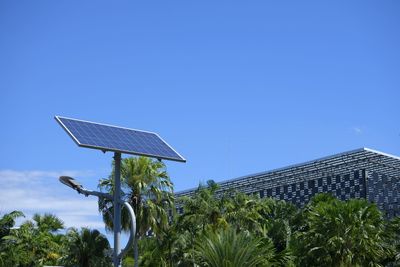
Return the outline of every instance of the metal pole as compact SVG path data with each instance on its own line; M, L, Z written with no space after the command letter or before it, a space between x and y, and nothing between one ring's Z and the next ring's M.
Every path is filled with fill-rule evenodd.
M113 259L114 267L120 267L120 261L119 257L121 249L120 247L121 225L121 203L120 205L121 191L120 171L121 163L121 154L115 151L114 156L114 164L115 162L114 169L115 167L114 174L114 202L114 216L113 220L114 232L114 248Z

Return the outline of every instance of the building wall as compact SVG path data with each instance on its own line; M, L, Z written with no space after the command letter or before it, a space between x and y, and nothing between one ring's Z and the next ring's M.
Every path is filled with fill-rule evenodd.
M272 197L281 200L289 201L298 206L303 206L315 195L319 193L331 193L339 199L344 200L352 198L366 198L366 185L365 178L367 173L363 170L357 170L344 174L326 175L316 179L307 180L307 178L299 180L298 182L279 186L260 191L260 197Z
M235 188L237 190L247 194L258 194L261 198L270 197L280 200L289 201L299 207L303 207L315 195L319 193L330 193L341 200L346 200L354 198L363 198L378 205L379 209L385 213L387 217L391 218L395 216L400 216L400 177L396 177L370 170L361 169L359 170L351 170L338 174L322 174L317 179L318 175L308 176L307 174L295 176L267 179L263 181L263 177L253 182ZM222 189L217 191L217 195L221 196L226 190ZM180 213L184 212L178 202L177 208Z
M368 200L371 202L376 203L380 209L386 212L389 217L400 216L400 179L376 172L368 172L367 187Z

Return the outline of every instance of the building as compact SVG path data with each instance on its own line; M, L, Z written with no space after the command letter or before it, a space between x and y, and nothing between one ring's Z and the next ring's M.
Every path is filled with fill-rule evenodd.
M217 194L233 189L248 194L258 194L261 198L268 197L289 201L299 206L303 206L316 194L324 192L332 194L343 201L352 198L364 198L377 204L379 208L391 217L400 215L400 157L395 156L366 148L362 148L298 164L265 172L254 174L220 182ZM196 188L176 193L176 197L193 195Z

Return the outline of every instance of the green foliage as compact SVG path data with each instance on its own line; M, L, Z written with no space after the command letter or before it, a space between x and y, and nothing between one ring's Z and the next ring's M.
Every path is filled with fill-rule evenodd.
M381 266L388 264L398 267L400 256L400 219L387 221L375 205L363 200L341 201L328 194L316 195L305 208L299 209L287 202L270 199L264 199L239 193L231 192L224 195L219 194L218 187L214 182L206 186L200 186L193 198L180 198L177 202L184 210L183 214L173 217L167 233L158 235L141 243L143 254L140 259L143 266L185 266L202 265L206 266L223 265L235 266L234 262L243 263L236 258L227 259L241 253L229 252L247 246L234 246L233 235L249 238L247 242L251 247L251 251L267 247L269 253L263 263L257 263L258 266L270 265L277 266Z
M65 245L66 247L66 255L61 261L67 266L94 267L106 267L111 266L110 247L109 243L106 237L97 230L91 230L87 228L82 228L80 232L74 228L70 228L66 236L67 241Z
M1 253L2 255L2 264L5 266L31 266L56 265L62 253L62 235L58 234L57 231L63 229L63 222L55 216L50 214L40 215L36 213L33 217L33 221L26 221L17 229L11 229L8 235L3 237L4 245ZM14 215L23 215L20 213L15 213Z
M121 161L121 178L123 199L130 203L135 212L138 227L137 231L139 237L144 236L150 229L154 232L160 231L168 225L168 215L167 211L173 207L173 185L166 172L164 163L158 161L154 161L145 157L140 157L136 158L126 158ZM99 201L99 210L103 213L103 218L108 228L112 230L112 224L113 204L111 200L104 199ZM99 187L103 190L112 193L114 185L113 184L114 173L112 173L109 178L101 181ZM122 213L122 226L124 230L129 231L129 219L128 214L123 208Z
M7 214L4 214L0 220L0 266L11 266L15 263L14 258L16 257L15 253L11 248L13 241L10 235L12 230L15 224L15 220L19 217L23 217L25 215L19 211L14 211Z
M126 158L121 161L121 179L123 199L132 206L136 216L137 227L134 245L134 253L137 259L138 249L137 241L146 237L146 234L150 231L155 235L159 235L166 232L169 227L169 221L168 211L173 210L174 206L173 185L166 171L164 163L162 162L145 157L140 157L136 158ZM99 209L103 215L103 219L108 229L112 229L113 202L102 198L99 202ZM111 173L110 178L100 181L100 188L110 193L114 192L114 185L113 183L114 173ZM121 223L124 230L129 230L129 216L126 209L122 209L122 216Z
M210 238L217 235L229 238L228 232L235 232L231 235L238 235L240 240L245 237L254 241L259 245L251 247L251 251L257 251L267 248L268 253L264 253L264 264L280 266L290 265L293 259L292 253L286 246L286 240L280 251L276 250L268 229L272 227L275 218L284 217L283 210L289 210L295 214L295 207L286 203L268 199L264 199L239 193L231 192L225 195L218 195L218 185L209 181L207 186L200 186L194 197L178 199L178 204L184 208L184 214L174 217L167 232L160 234L145 242L141 241L141 244L146 244L142 250L146 251L141 257L141 266L191 266L200 264L198 252L200 244L204 244L204 237ZM288 224L283 226L286 238L291 231L285 231ZM255 244L250 242L250 246Z
M396 217L391 219L391 220L386 222L384 233L384 237L385 241L384 243L385 247L387 250L387 256L382 262L383 265L388 266L395 267L393 266L399 267L400 265L400 217Z
M10 234L11 228L14 227L15 223L15 219L16 219L19 217L24 217L24 215L22 212L18 211L13 211L11 212L3 215L3 216L0 220L0 240L4 237Z
M3 233L7 233L0 238L0 267L16 266L23 267L33 267L47 265L82 266L83 267L95 266L106 267L111 266L111 262L109 254L110 247L107 239L96 230L91 230L84 228L80 233L75 229L68 230L67 236L58 232L64 228L63 222L54 215L50 214L39 215L35 214L30 221L23 222L18 228L12 228L17 217L23 216L22 212L13 212L3 216L0 220L0 224Z
M122 267L133 267L134 265L134 258L129 256L128 256L124 258L122 263Z
M144 158L123 159L121 168L123 191L123 198L133 206L137 216L138 230L135 243L122 262L123 266L221 266L325 266L329 267L366 266L400 266L400 218L386 220L375 204L362 200L341 201L328 194L318 194L304 207L300 209L287 202L235 192L221 193L216 182L210 181L199 187L194 196L175 200L177 206L183 208L183 214L174 213L174 199L172 192L172 185L162 163ZM54 265L75 266L111 266L110 246L106 238L97 231L85 228L81 230L71 229L65 235L58 232L64 227L62 221L52 214L34 215L32 220L25 222L18 228L14 228L16 219L24 214L16 211L4 215L0 219L0 266L31 266ZM98 203L108 228L112 229L112 201L104 200ZM113 173L109 178L101 181L100 187L107 192L113 193ZM122 209L122 219L124 230L128 229L128 218L126 210ZM140 257L136 256L140 249ZM138 260L134 261L134 254Z
M314 198L304 210L305 220L303 230L296 233L296 241L293 242L298 258L298 265L317 266L380 266L380 263L391 253L385 242L385 222L381 214L376 205L368 203L366 200L353 199L345 202L328 195L323 194Z
M200 266L220 267L263 266L269 266L274 255L274 248L272 242L264 242L259 238L255 238L250 234L242 232L238 233L233 229L225 229L215 232L209 231L200 239L196 243L196 257Z

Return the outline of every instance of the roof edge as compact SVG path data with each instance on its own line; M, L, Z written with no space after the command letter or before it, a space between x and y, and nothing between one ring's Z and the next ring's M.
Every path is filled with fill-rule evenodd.
M305 165L322 161L331 159L337 157L339 157L360 152L365 151L371 152L374 153L393 158L393 159L400 160L400 157L386 153L376 150L364 147L356 149L355 149L323 157L308 161L301 163L293 164L283 167L277 168L270 170L251 174L242 176L235 178L224 180L215 183L220 184L225 184L223 183L233 182L256 176L264 175L273 173L275 172L298 167ZM197 189L198 187L194 188L193 188L180 191L175 193L176 194L181 194L188 193Z

